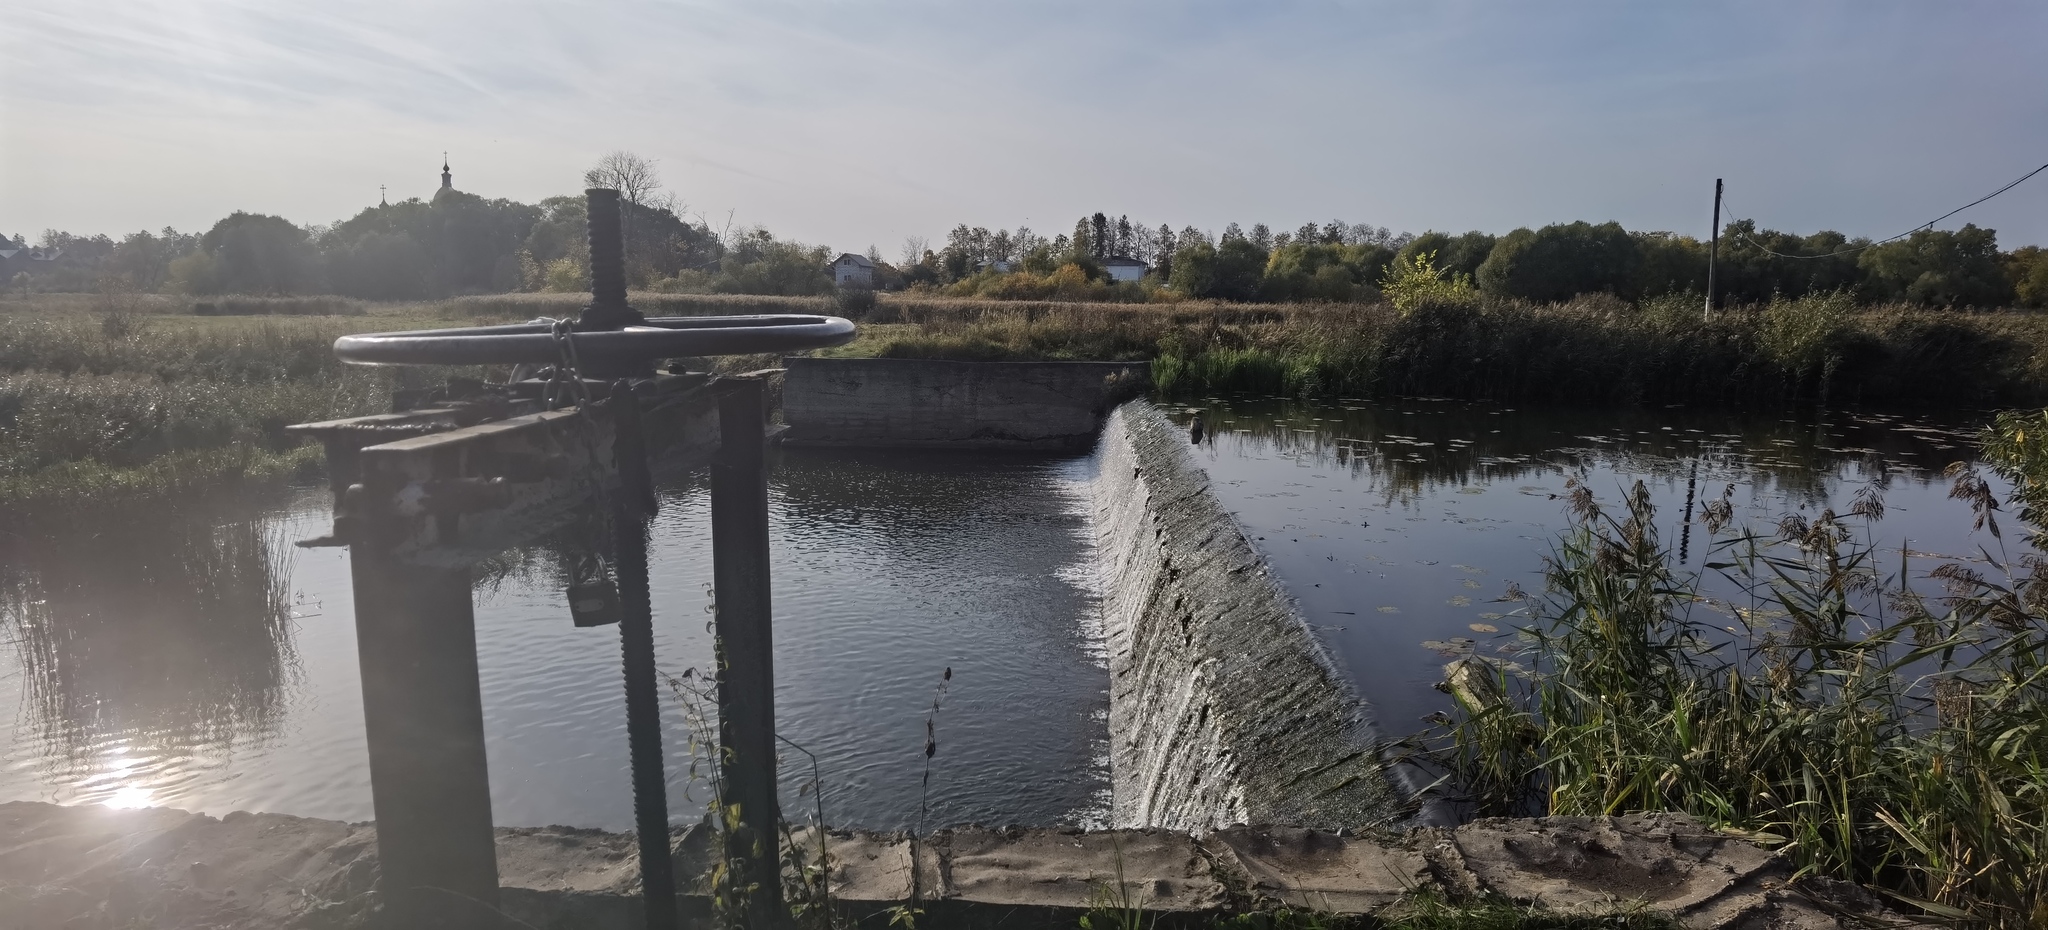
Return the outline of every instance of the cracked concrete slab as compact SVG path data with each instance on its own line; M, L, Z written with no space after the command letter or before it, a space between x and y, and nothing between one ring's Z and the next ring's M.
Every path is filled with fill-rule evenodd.
M1698 906L1772 866L1772 856L1760 847L1707 829L1691 819L1669 814L1616 818L1555 817L1526 820L1485 819L1457 828L1451 836L1465 867L1476 877L1480 888L1518 900L1544 902L1564 906L1641 901L1676 910Z
M1364 839L1320 831L1282 827L1232 827L1209 834L1201 843L1221 867L1241 877L1249 895L1294 907L1349 914L1370 914L1418 889L1434 885L1429 864L1421 852L1405 846L1400 839Z
M994 905L1036 905L1083 910L1105 901L1169 911L1206 911L1219 909L1227 903L1226 889L1212 874L1210 864L1195 840L1186 834L1151 830L1088 832L1076 830L1000 830L968 829L942 832L931 843L940 853L945 882L943 897Z
M1520 902L1569 911L1598 911L1640 906L1675 916L1684 926L1701 930L1834 930L1845 925L1839 914L1883 914L1882 905L1859 889L1832 882L1791 882L1792 868L1780 857L1740 837L1718 832L1683 814L1653 813L1613 817L1555 817L1528 819L1484 819L1450 830L1416 831L1440 877L1454 894L1492 893Z

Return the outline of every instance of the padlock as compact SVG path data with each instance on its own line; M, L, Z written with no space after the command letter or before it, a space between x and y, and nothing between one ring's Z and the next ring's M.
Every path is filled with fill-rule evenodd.
M580 628L607 625L620 622L620 606L618 593L615 585L611 579L601 576L594 580L571 584L567 590L567 598L575 626Z

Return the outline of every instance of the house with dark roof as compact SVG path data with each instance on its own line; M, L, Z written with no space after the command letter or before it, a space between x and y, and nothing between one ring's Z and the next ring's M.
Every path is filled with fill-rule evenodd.
M829 265L836 286L872 287L874 282L874 263L865 256L854 253L843 253Z
M31 248L12 240L0 239L0 287L16 274L23 272L37 274L72 264L70 258L60 249Z

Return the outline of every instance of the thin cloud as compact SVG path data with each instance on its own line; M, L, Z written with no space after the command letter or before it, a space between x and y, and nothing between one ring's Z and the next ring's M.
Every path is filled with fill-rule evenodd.
M682 199L720 216L729 209L792 238L846 245L938 234L955 223L994 225L1113 209L1154 224L1296 223L1338 217L1401 228L1492 229L1580 218L1702 234L1712 178L1729 178L1731 198L1771 226L1881 234L1931 203L1958 202L2048 153L2047 68L2028 39L2048 32L2048 7L1983 5L1969 11L1832 2L1689 7L1612 2L1565 5L1272 3L1033 4L633 2L581 5L388 0L304 9L240 0L146 3L86 0L17 10L0 51L0 223L90 231L205 225L237 207L327 223L372 202L378 183L432 188L440 150L455 152L458 187L527 200L576 190L582 165L614 147L661 159ZM2021 190L1955 219L1998 227L2006 244L2048 240L2048 194Z

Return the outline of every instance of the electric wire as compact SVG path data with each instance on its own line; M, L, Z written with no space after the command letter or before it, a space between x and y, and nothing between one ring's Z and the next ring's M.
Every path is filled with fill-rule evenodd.
M1824 259L1850 254L1906 238L1920 231L1930 229L1942 220L1989 200L2009 190L2036 175L2048 170L2048 164L2044 164L1984 196L1904 232L1884 239L1819 255L1794 255L1778 252L1763 245L1745 233L1737 233L1736 237L1769 255L1780 258L1805 260ZM1730 224L1740 221L1728 205L1724 187L1722 203Z

